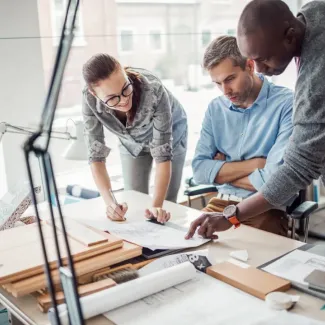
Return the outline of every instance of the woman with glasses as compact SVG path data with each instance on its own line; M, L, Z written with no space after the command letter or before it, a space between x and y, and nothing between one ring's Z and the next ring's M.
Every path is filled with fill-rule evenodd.
M83 76L87 85L83 93L83 114L90 166L96 184L106 204L106 215L113 221L124 221L127 208L127 203L117 203L111 191L111 185L105 162L110 150L106 145L104 139L104 127L116 135L120 141L120 152L125 190L135 190L145 193L149 193L149 182L153 159L156 164L155 182L152 205L143 212L147 218L154 218L163 223L169 220L171 214L163 209L163 200L167 200L175 202L180 185L187 147L187 119L184 109L174 96L164 87L160 80L147 70L135 68L123 68L117 60L108 54L99 54L90 58L83 66Z

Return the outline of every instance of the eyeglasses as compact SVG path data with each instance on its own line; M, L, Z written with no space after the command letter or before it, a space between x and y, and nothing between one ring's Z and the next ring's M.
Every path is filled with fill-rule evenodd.
M123 89L122 88L121 95L117 95L109 98L108 100L104 101L100 99L105 105L111 108L113 108L117 106L120 102L121 100L121 96L125 97L129 97L133 92L133 90L134 90L132 81L129 79L128 78L129 82Z

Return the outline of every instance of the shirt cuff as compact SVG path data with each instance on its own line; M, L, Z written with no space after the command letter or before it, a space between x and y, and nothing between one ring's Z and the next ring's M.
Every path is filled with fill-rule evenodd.
M251 183L256 190L259 191L262 186L263 186L265 182L261 174L261 173L260 169L257 169L249 175L248 178Z
M105 161L110 152L111 149L109 148L105 145L97 140L95 140L91 145L89 148L89 162L104 161Z
M165 143L165 144L151 148L150 149L151 154L153 158L154 158L156 163L159 163L172 160L173 155L172 152L172 147L169 143Z
M209 170L210 170L209 175L209 184L211 184L222 185L215 182L216 177L219 172L221 168L226 162L227 161L217 160L211 160L210 162L211 166Z

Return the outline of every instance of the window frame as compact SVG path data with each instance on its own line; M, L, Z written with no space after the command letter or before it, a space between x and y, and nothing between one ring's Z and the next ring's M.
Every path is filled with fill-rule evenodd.
M148 42L148 48L149 48L151 52L156 53L164 53L166 50L166 41L164 32L163 28L150 28L148 32L148 38L147 36ZM156 49L151 46L151 37L153 34L153 32L158 32L160 33L161 45L160 49Z
M55 0L50 0L51 8L51 18L52 34L53 46L58 46L60 41L62 26L58 26L57 11L56 7ZM84 35L83 21L82 14L82 5L80 1L76 19L78 19L79 23L80 36L75 33L75 36L72 43L72 46L76 47L81 46L86 46L87 44ZM62 15L65 15L65 11L67 6L67 1L69 0L60 0L62 3L63 10L62 11ZM65 17L62 17L62 22L64 18Z
M133 27L127 26L123 26L116 29L118 30L117 41L118 49L118 53L123 54L132 54L135 50L135 43L136 45L135 39L136 31ZM122 32L126 32L124 31L131 32L132 34L132 49L130 50L123 50L122 47Z

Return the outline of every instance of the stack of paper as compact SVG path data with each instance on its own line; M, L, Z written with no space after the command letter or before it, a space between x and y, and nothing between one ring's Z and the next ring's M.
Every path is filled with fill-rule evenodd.
M263 268L263 270L291 281L299 284L307 286L308 284L305 280L306 277L311 274L314 270L318 270L325 271L325 257L311 253L307 251L303 251L298 249L280 258L274 262Z
M143 247L146 247L152 250L161 249L181 249L197 247L209 241L209 239L204 239L196 235L189 240L184 240L187 230L177 226L171 222L161 225L144 220L136 222L127 221L121 223L113 222L107 219L107 220L96 221L88 220L79 220L82 222L99 229L108 231L112 234L125 240Z
M154 294L142 299L110 311L103 315L118 325L149 325L154 324L159 325L172 324L193 325L197 324L214 325L227 325L231 324L250 325L285 325L290 324L301 325L305 324L314 325L320 325L324 323L284 311L277 311L269 308L264 301L247 294L233 287L215 279L201 272L197 271L195 278L189 281L181 283L170 288ZM155 261L141 269L140 276L145 278L166 268L173 268L183 262L187 262L187 258L181 258L183 254L179 254L164 257ZM189 253L189 261L197 254L201 256L208 256L208 251L198 251Z

